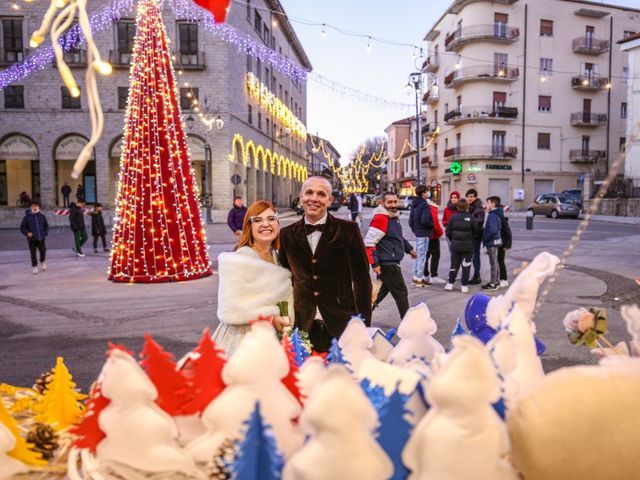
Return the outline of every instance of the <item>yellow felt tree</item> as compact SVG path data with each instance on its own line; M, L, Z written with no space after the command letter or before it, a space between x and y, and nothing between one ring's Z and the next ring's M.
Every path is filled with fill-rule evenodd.
M34 407L34 411L36 414L36 421L47 424L58 430L62 430L68 427L78 424L82 420L84 408L80 401L88 397L75 391L76 384L72 381L72 377L63 361L63 357L58 357L45 393L40 400Z
M9 456L26 464L34 466L46 465L47 461L42 458L41 454L32 450L33 445L25 440L21 435L17 424L14 418L9 413L4 406L3 402L0 399L0 421L11 433L15 438L16 442L15 447L11 451L7 453Z

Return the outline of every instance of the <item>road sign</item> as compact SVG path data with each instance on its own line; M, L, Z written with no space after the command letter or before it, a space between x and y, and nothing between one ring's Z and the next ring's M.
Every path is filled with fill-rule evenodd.
M231 178L231 183L235 186L239 185L241 183L242 179L240 175L236 174L234 174Z

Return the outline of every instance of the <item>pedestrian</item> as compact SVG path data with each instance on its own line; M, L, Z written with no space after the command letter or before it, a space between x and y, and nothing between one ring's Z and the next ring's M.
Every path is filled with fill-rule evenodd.
M63 198L63 207L68 209L70 201L69 198L72 191L71 187L70 187L66 181L65 181L63 187L62 185L61 191Z
M25 192L27 191L22 191L19 195L18 200L20 208L21 207L27 207L31 205L31 200L30 196Z
M38 201L33 200L29 210L26 210L25 215L21 223L20 230L28 238L28 244L31 256L32 270L33 275L38 273L38 260L36 254L36 249L39 253L40 267L42 271L46 271L46 247L45 242L49 229L47 218L40 210L40 205Z
M102 240L103 252L109 252L109 249L107 247L106 237L106 233L107 233L102 213L102 203L96 203L94 210L90 213L91 219L91 232L93 239L93 245L94 253L98 253L98 238Z
M502 245L501 232L502 225L501 216L501 212L498 208L501 202L500 197L495 196L487 197L486 204L486 208L488 212L483 232L483 243L486 249L489 258L491 277L490 281L486 284L482 286L482 290L493 291L500 289L499 265L498 262L498 248Z
M485 212L484 207L476 189L472 188L465 193L468 204L469 211L474 219L479 225L481 229L485 219ZM481 265L481 257L482 237L481 235L474 241L473 248L473 275L468 284L481 284L481 277L480 273Z
M242 197L236 196L234 199L233 205L228 213L227 222L228 226L237 238L239 240L242 234L243 230L243 224L245 216L248 208L244 206Z
M411 284L416 287L426 287L431 286L431 283L425 279L425 267L428 248L429 238L433 232L434 224L430 207L427 201L427 186L420 185L415 189L416 197L412 203L409 220L409 225L416 238L416 247L417 257L414 263L413 276Z
M458 191L452 191L450 194L449 200L443 212L442 219L442 224L445 229L447 225L451 216L457 213L457 204L460 198L460 195Z
M80 201L80 199L84 200L84 188L82 184L78 184L76 190L76 203Z
M444 290L452 291L458 271L462 266L461 285L461 289L462 293L468 293L469 289L468 286L473 255L474 247L474 242L480 236L481 230L480 226L468 211L468 202L463 197L457 201L456 208L456 212L448 220L446 228L446 235L450 242L451 254L451 261L448 280Z
M355 193L352 193L349 198L348 208L350 212L352 222L356 222L359 213L358 204L359 203L357 197Z
M443 230L438 219L438 206L432 201L430 196L427 200L428 201L434 226L433 232L429 238L424 274L426 283L439 284L445 283L446 282L438 277L438 270L441 252L440 249L440 239L443 235Z
M512 248L512 234L509 223L509 219L505 214L505 208L501 204L497 209L498 216L501 216L501 234L502 244L498 250L498 261L500 273L500 287L505 288L509 286L507 270L505 260L506 252Z
M339 338L353 315L360 315L369 327L371 322L372 288L366 251L359 228L352 222L334 217L327 210L333 201L332 185L325 177L311 176L302 185L300 197L304 212L303 219L281 230L281 247L279 253L280 265L291 271L293 284L295 321L296 326L308 333L315 350L319 352L327 352L333 338Z
M398 206L398 196L393 192L387 192L382 195L381 204L376 209L365 238L365 244L370 265L382 284L373 303L373 309L377 308L388 293L392 294L402 320L409 308L408 290L403 277L400 263L406 252L414 258L419 255L404 237L399 219Z
M72 249L76 254L77 257L82 257L86 256L82 252L82 247L87 240L87 234L85 225L83 208L85 204L84 200L81 197L76 203L72 202L70 205L70 213L69 217L71 229L74 235L74 239L75 245Z

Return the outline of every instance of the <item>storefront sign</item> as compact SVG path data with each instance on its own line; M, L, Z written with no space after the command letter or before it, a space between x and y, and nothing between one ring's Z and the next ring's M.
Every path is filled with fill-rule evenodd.
M71 135L64 138L57 144L54 155L54 159L58 161L63 160L75 161L84 147L88 142L86 138L76 135ZM95 160L95 152L92 152L91 160Z
M37 148L34 142L27 137L22 135L14 135L4 140L0 146L0 160L38 160L39 157Z
M486 164L486 166L485 166L487 170L512 170L512 166L511 165L501 164Z
M467 171L470 172L479 172L483 169L479 166L475 165L472 165L468 167Z

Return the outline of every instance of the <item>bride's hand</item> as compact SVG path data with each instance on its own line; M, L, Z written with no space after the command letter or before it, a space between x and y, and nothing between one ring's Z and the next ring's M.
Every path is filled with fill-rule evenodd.
M292 326L290 317L286 316L275 316L273 320L273 324L277 331L281 332L287 327Z

